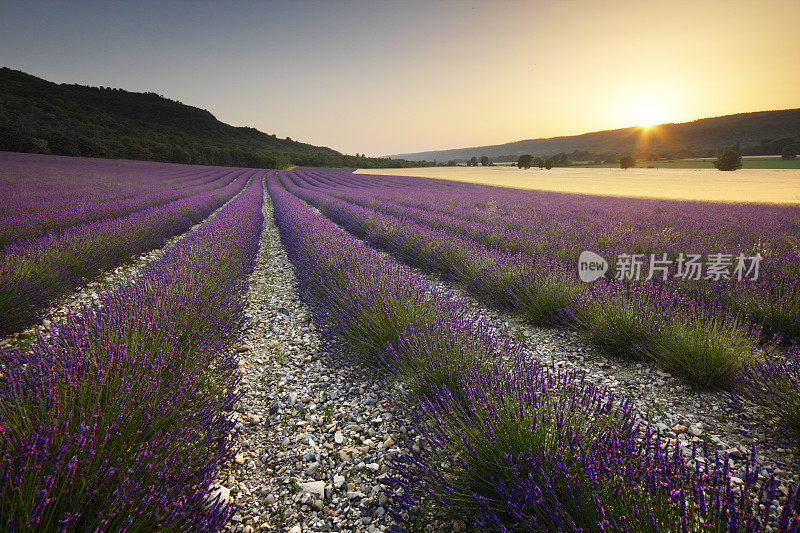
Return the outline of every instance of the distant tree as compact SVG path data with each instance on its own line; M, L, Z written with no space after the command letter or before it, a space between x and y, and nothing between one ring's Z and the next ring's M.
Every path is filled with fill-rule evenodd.
M524 154L519 156L517 163L518 168L523 169L529 169L533 163L533 159L532 155L528 154Z
M545 161L542 157L536 156L533 160L533 165L539 168L540 169L544 169L545 167Z
M480 164L483 166L489 166L490 162L488 156L481 156L480 160Z
M631 167L635 167L636 163L636 159L631 155L627 155L620 158L619 163L621 169L626 170Z
M478 166L478 160L476 156L472 156L469 160L468 159L467 166Z
M800 150L800 145L792 144L793 145L788 145L784 147L781 154L781 158L784 160L792 160L796 158L798 153Z
M714 161L714 167L722 171L733 171L742 168L742 158L740 153L732 149L728 149Z
M554 160L552 157L548 157L544 162L544 167L548 170L552 169L554 165Z
M449 166L457 166L457 162L454 160L449 160L446 165Z

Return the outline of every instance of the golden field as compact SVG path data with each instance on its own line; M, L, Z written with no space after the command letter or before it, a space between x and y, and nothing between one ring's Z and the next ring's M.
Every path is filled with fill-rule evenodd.
M732 172L722 172L715 169L657 169L639 168L624 170L616 168L554 168L548 171L536 169L522 170L515 167L495 166L491 167L444 167L389 169L358 169L357 173L369 174L413 176L455 180L499 186L585 194L725 202L747 202L793 204L800 204L800 169L744 169Z

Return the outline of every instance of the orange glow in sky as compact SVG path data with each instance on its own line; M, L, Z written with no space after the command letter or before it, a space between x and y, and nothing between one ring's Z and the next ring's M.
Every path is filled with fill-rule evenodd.
M379 155L493 144L632 126L685 121L740 112L800 107L800 71L794 58L800 47L800 0L620 0L331 2L327 1L159 3L43 2L33 0L0 4L0 45L4 64L53 81L117 87L154 92L212 111L222 121L352 153Z

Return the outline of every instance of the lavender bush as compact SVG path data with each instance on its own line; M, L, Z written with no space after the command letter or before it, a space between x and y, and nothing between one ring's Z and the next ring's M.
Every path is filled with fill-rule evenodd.
M237 363L229 348L243 323L243 298L248 277L254 266L263 220L261 211L263 188L260 173L243 193L200 228L165 252L159 261L149 264L129 283L103 295L99 303L74 314L46 341L39 339L29 351L2 352L0 362L0 507L0 524L6 531L187 530L218 530L228 518L232 510L218 501L208 501L208 488L220 463L231 459L233 443L228 436L233 424L225 415L236 399Z
M775 354L766 353L758 358L751 364L740 370L737 376L737 387L731 392L735 408L744 409L746 404L755 405L765 410L764 421L768 426L776 426L786 439L800 445L800 386L800 345L795 345L787 353Z

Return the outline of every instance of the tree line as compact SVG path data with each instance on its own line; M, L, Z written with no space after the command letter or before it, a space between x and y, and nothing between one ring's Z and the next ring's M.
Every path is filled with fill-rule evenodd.
M177 138L167 135L127 136L123 137L88 134L62 129L28 131L7 120L0 113L0 151L6 151L100 158L144 160L175 163L281 169L296 165L301 166L353 168L394 168L434 166L432 162L342 154L335 152L312 152L250 148L222 143L217 144L190 139Z
M547 156L534 156L530 154L512 154L490 157L485 155L480 157L474 156L470 159L456 159L448 161L448 164L456 165L465 163L469 166L487 165L491 165L501 162L517 162L518 168L529 168L533 167L548 168L568 166L575 164L628 164L632 161L651 161L716 157L723 155L726 151L731 150L742 156L780 156L785 160L795 159L800 152L800 134L797 138L787 137L776 139L765 138L755 144L743 146L739 143L720 149L709 149L697 150L683 149L671 151L661 151L644 148L625 152L616 152L608 151L599 153L582 150L577 150L567 153L563 152Z
M308 166L377 168L430 166L430 162L342 154L327 147L315 146L245 127L234 127L219 121L208 111L183 104L153 93L137 93L115 88L57 84L7 68L0 68L0 150L85 157L116 158L205 165L236 166L258 168L286 168L293 165Z

